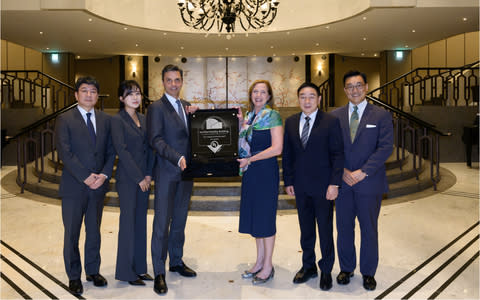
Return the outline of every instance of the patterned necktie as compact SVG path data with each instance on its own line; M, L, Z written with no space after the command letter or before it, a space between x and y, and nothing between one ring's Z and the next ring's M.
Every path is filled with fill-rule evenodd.
M303 147L304 148L305 148L308 140L308 136L310 124L309 125L310 117L306 116L305 119L305 123L302 130L301 136L301 140Z
M358 109L358 108L355 104L354 109L354 110L351 115L350 120L350 134L352 143L354 141L358 127L359 122Z
M180 100L177 99L176 101L177 107L177 112L184 125L186 126L185 116L184 115L182 107Z
M92 113L86 113L87 119L87 127L91 138L94 145L96 144L96 135L93 124L91 120L91 117Z

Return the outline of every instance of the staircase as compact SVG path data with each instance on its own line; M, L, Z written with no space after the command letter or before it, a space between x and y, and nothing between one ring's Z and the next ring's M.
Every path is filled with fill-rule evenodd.
M441 177L440 170L440 153L439 136L449 137L450 133L444 133L433 125L403 111L403 106L391 105L370 94L367 98L370 102L383 107L391 112L394 119L394 151L386 163L387 174L390 190L385 196L386 201L405 195L422 191L428 189L436 190ZM61 95L69 95L60 101L54 99L51 106L55 112L27 127L10 139L16 141L17 149L17 168L16 181L22 192L26 189L31 192L58 199L58 187L60 180L62 165L58 158L53 141L53 129L56 116L76 106L73 96L72 87L63 84ZM240 202L241 177L231 177L229 178L200 178L195 180L190 210L195 211L238 211ZM279 192L279 209L295 209L295 198L285 194L282 181ZM105 205L117 207L119 202L113 178L110 189L105 198ZM10 82L19 81L18 87L23 85L21 76L12 75L9 71L2 71L2 84L9 84L14 87ZM320 85L322 96L326 99L331 98L330 80ZM285 108L280 110L283 119L295 112L299 108ZM323 101L321 109L328 110L330 105L329 101ZM151 192L149 207L153 209L153 192ZM149 104L144 102L142 106L142 110ZM45 110L49 105L40 105ZM467 82L476 83L472 78ZM99 109L104 109L100 104Z

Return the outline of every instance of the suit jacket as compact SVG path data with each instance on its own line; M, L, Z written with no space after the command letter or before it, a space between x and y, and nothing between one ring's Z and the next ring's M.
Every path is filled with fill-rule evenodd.
M363 194L380 194L388 192L388 184L386 175L385 162L391 154L393 150L393 124L391 114L382 108L368 103L364 111L360 121L354 142L351 142L350 133L348 109L348 104L333 111L332 114L338 117L342 128L345 153L345 166L348 170L353 171L360 169L368 175L365 179L353 186L355 192ZM341 188L349 188L349 186L344 182Z
M136 185L140 182L147 176L152 176L152 172L154 160L153 153L148 141L146 126L146 119L144 115L140 113L136 113L140 123L140 127L137 126L129 114L123 109L112 118L112 140L119 159L118 162L115 176L117 181L134 183Z
M339 120L335 117L319 110L312 127L305 149L303 148L300 137L299 128L301 113L290 116L285 122L285 128L282 163L284 183L285 186L293 185L295 190L299 192L303 191L310 195L318 195L325 196L328 185L341 185L342 179L344 160L344 149Z
M86 192L88 187L82 182L92 173L102 173L111 178L115 157L115 152L112 143L110 129L111 129L110 116L103 112L95 109L96 129L96 146L91 140L87 126L80 112L76 107L58 116L56 122L55 137L56 147L60 158L63 162L63 169L59 191L61 197L69 195L73 196L81 194ZM100 193L106 193L109 188L109 180L105 180L104 184L96 190Z
M147 118L147 131L149 142L155 153L155 174L160 174L160 180L170 179L171 180L181 180L181 170L178 166L178 162L181 156L185 157L188 165L190 154L190 143L189 132L184 123L180 118L175 109L168 100L164 94L161 99L151 104L148 109ZM183 107L190 106L189 102L181 100Z

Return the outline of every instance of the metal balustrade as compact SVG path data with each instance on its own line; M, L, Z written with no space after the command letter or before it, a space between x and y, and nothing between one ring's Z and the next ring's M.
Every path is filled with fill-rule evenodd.
M403 111L408 107L412 112L416 105L466 106L472 105L478 103L479 75L479 61L461 67L451 68L417 68L369 92L368 95L376 97L382 101Z

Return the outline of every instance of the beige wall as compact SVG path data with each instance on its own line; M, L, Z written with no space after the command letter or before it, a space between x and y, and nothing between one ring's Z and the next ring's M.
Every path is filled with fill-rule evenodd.
M141 56L126 56L124 57L125 69L125 80L133 80L137 81L142 88L143 90L143 57ZM136 68L135 77L133 77L133 72L135 66Z
M114 56L114 57L99 59L94 59L76 60L75 63L76 69L75 76L76 78L87 75L94 76L98 81L100 85L100 94L106 94L110 95L105 100L104 104L106 108L118 108L118 104L117 91L119 83L119 76L120 72L119 65L120 56Z
M343 78L344 74L350 70L358 70L366 74L369 88L370 91L380 86L380 70L381 62L380 58L368 58L350 57L338 55L335 55L335 106L337 107L345 105L349 102L344 92L343 87Z
M438 41L433 42L418 48L412 50L412 69L423 67L458 67L475 62L479 60L479 31L474 32L465 33L454 36Z

